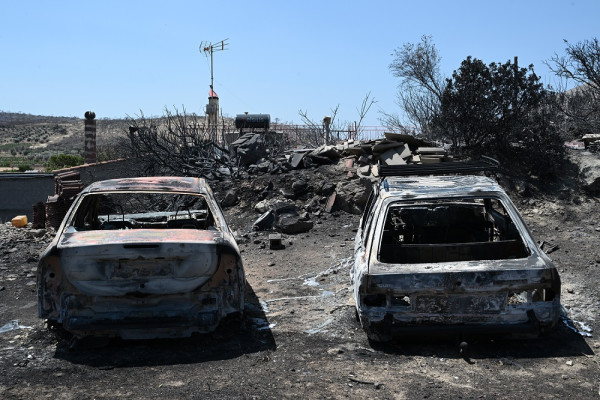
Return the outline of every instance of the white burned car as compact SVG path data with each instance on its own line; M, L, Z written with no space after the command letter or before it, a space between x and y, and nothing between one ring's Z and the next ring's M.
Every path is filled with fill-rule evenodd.
M242 313L244 305L245 275L239 250L209 187L203 179L182 177L152 177L108 180L94 183L81 192L66 215L53 241L40 257L37 275L38 308L40 317L78 336L95 335L138 339L145 338L183 337L213 331L225 316Z
M354 298L359 319L369 338L375 341L387 341L396 336L434 333L469 334L514 334L531 336L555 326L560 316L560 280L555 266L533 239L521 216L507 195L494 180L483 176L386 177L374 189L361 220L355 243L355 261L351 271Z

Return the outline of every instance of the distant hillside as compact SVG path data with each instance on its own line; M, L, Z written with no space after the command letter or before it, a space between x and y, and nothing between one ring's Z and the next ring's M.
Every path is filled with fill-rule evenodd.
M45 123L67 123L77 121L80 119L73 117L62 117L46 116L34 115L22 113L16 113L6 112L0 111L0 127L5 126L10 126L26 124Z
M26 165L38 167L43 166L52 155L66 154L83 156L84 147L84 118L43 116L20 113L0 112L0 168L4 167ZM100 154L107 144L123 137L129 125L127 120L119 119L115 120L105 119L100 119L96 121L97 131L97 146Z

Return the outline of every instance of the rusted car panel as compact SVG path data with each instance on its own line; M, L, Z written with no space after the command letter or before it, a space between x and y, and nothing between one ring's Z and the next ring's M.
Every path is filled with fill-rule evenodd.
M225 316L242 313L244 305L245 275L238 247L206 182L197 178L162 177L113 180L95 183L80 194L67 214L54 240L42 255L38 267L38 302L39 316L63 327L78 336L97 335L136 338L182 337L214 330Z
M504 191L491 179L478 176L442 176L438 177L386 178L376 187L361 220L355 243L355 262L351 271L354 298L361 324L371 339L385 341L402 334L419 334L428 332L536 334L555 325L560 315L560 279L552 262L538 247L517 210Z

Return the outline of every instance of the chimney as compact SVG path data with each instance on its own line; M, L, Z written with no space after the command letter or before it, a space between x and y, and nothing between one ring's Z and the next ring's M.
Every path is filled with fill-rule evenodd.
M92 111L85 111L85 134L84 157L84 162L87 164L96 163L97 159L96 144L96 128L95 113Z

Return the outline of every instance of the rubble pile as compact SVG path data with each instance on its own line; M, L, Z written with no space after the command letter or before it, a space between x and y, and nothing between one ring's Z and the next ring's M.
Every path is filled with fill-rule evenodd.
M256 231L276 231L287 234L295 234L307 232L327 214L343 211L354 214L360 214L366 202L372 185L377 182L379 165L427 164L451 161L444 148L436 147L413 136L386 132L384 139L365 141L350 140L336 145L324 145L314 149L304 148L285 152L276 157L268 157L274 153L262 146L269 141L260 134L251 133L245 135L234 143L234 154L240 155L239 178L252 182L247 190L237 190L229 188L219 197L222 207L239 207L241 211L254 210L258 216L251 228Z
M273 139L268 139L267 135L255 133L246 133L232 145L233 153L239 157L239 161L244 170L240 172L250 175L265 173L276 174L304 168L314 168L320 165L332 164L344 160L349 176L357 175L378 177L377 165L380 163L386 165L421 164L436 163L450 160L444 148L438 147L432 147L429 143L410 135L385 132L385 139L362 141L351 140L335 145L323 145L313 149L307 148L294 150L283 153L277 157L269 157L273 152L268 147L268 143L273 143Z
M582 137L581 141L583 142L585 148L591 152L596 152L594 153L600 152L600 134L587 134Z
M585 134L581 139L565 143L565 146L573 150L584 150L579 157L579 181L583 189L592 195L596 195L600 194L600 160L597 155L600 154L600 134Z
M45 206L45 217L46 227L58 228L75 197L83 188L83 184L80 178L79 172L66 172L64 173L60 173L55 176L55 195L51 196L48 196ZM34 213L34 221L36 221L36 217ZM38 217L39 222L40 217Z

